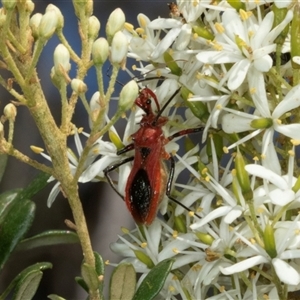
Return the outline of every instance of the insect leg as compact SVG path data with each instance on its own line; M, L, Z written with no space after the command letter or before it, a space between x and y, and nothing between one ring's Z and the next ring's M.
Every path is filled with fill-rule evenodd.
M168 198L177 204L182 207L186 210L192 213L197 217L200 219L202 218L199 215L189 208L176 199L171 196L171 192L172 184L174 176L175 170L175 161L173 156L171 154L169 159L170 163L170 169L169 176L166 187L166 194Z
M118 151L117 150L117 155L120 155L134 149L134 144L132 144L134 143L130 144L126 146Z
M109 166L106 168L105 168L103 172L109 183L116 193L124 200L124 198L122 194L117 190L110 176L109 175L110 172L116 169L122 165L133 160L134 158L135 157L130 157L121 161L116 164Z
M197 128L193 128L182 130L168 137L167 140L170 141L177 137L190 134L199 132L204 130L204 127L199 127Z

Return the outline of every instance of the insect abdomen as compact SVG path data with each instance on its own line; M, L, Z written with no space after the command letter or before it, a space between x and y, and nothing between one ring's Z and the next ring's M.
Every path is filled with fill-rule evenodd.
M148 176L146 171L141 168L136 173L131 184L129 191L129 198L130 203L129 204L131 208L132 214L136 216L136 218L140 219L142 224L146 220L148 215L150 206L150 202L152 198L152 190Z

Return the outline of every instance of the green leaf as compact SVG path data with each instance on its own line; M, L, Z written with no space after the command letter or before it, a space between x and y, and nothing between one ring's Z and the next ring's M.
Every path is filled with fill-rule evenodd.
M64 300L66 299L62 297L55 294L51 294L46 297L52 300Z
M41 190L48 184L47 180L49 179L50 175L46 173L41 172L31 181L27 187L22 190L19 196L22 199L30 199Z
M23 240L18 244L17 249L18 250L27 250L42 246L46 246L62 244L68 244L79 243L79 239L77 234L71 231L59 230L53 230L51 231L47 231L29 238Z
M108 297L112 300L116 299L123 300L128 300L132 299L133 296L135 291L136 281L136 273L134 267L130 264L123 263L119 265L115 268L115 269L110 280L110 297Z
M41 271L37 270L33 270L25 275L18 283L13 297L13 300L24 300L24 299L28 300L32 299L35 294L38 287L43 274Z
M99 281L98 276L94 268L90 265L86 263L83 263L81 266L81 274L83 278L83 279L89 288L89 290L90 290L94 291L98 289L99 285Z
M3 176L6 168L8 155L4 154L0 154L0 183L1 181Z
M17 196L21 190L22 189L16 189L9 191L5 192L0 195L0 224L1 224L9 211L17 199Z
M76 275L75 280L87 293L89 292L89 288L85 282L82 277L77 276Z
M95 268L98 275L98 276L103 275L104 275L104 267L105 265L103 261L102 256L98 253L94 251L95 261Z
M47 262L41 262L28 267L16 276L6 289L2 295L0 295L0 299L5 299L7 296L18 283L23 280L24 276L25 278L27 274L32 272L33 271L41 271L52 268L52 264Z
M2 269L4 264L8 258L10 254L29 229L34 218L35 209L35 205L32 201L28 200L24 200L20 201L14 201L9 210L5 213L5 217L1 218L0 227L0 270Z
M103 282L104 276L104 268L105 264L104 263L101 255L96 252L94 252L95 260L95 269L98 276L99 284L99 288L100 294L103 294L104 280Z
M133 298L133 300L150 300L155 298L163 287L166 279L171 270L173 264L175 260L173 259L167 259L162 261L158 264L150 271L141 284L135 294Z

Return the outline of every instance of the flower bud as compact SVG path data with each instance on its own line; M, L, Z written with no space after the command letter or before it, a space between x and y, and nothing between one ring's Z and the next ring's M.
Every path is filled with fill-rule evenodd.
M184 101L184 103L198 119L203 120L207 120L209 116L208 110L206 105L203 102L199 101L189 101L189 99L192 94L192 93L189 89L184 86L182 86L181 91L181 95Z
M109 54L109 47L108 43L106 39L101 37L102 38L98 38L93 44L92 49L92 55L93 61L95 65L103 65L107 59Z
M108 19L106 26L106 33L109 44L111 43L114 36L117 32L123 29L125 22L125 16L123 12L120 8L117 8L111 13Z
M124 148L125 146L122 142L122 140L120 138L114 131L110 130L109 131L108 133L110 141L114 144L118 151L119 150L120 150Z
M101 26L100 22L97 17L93 16L90 16L88 22L88 35L90 39L95 40L98 36L100 29Z
M174 216L174 229L178 231L178 232L185 233L187 232L186 221L184 216L182 215L178 215L180 216Z
M8 10L13 10L16 5L17 1L15 0L2 0L2 4L5 9Z
M269 127L273 126L273 122L272 118L259 118L261 119L256 119L251 121L250 124L251 127L255 129L260 129L271 128Z
M197 232L195 233L197 237L199 240L207 245L212 245L212 244L214 240L214 238L210 235L206 233L201 232Z
M58 75L62 75L68 72L69 71L71 66L69 60L70 62L70 54L68 50L63 44L60 44L55 48L53 57L54 61L54 69L56 74Z
M30 20L29 24L32 31L32 36L36 39L38 38L39 34L39 26L43 15L41 13L37 13L33 15L30 19Z
M263 237L265 249L268 254L271 258L275 258L277 256L276 243L275 244L274 230L271 224L267 223L263 235Z
M86 16L92 16L93 12L94 3L93 2L95 1L91 0L87 0L85 7L85 12Z
M193 26L193 32L194 32L199 36L207 40L214 40L214 34L210 31L208 30L206 26Z
M42 17L39 26L39 37L44 39L47 40L51 38L51 37L54 33L58 25L58 21L59 21L58 15L54 9L47 11Z
M25 8L26 12L30 13L30 14L34 11L35 5L31 0L27 0L25 4Z
M17 114L17 111L15 105L11 103L7 104L4 108L4 114L6 118L10 120L15 121L15 118Z
M154 267L154 264L150 257L143 252L139 250L133 250L135 255L137 259L143 263L150 269Z
M76 79L72 79L71 83L71 87L75 93L76 92L77 94L81 94L86 92L87 90L87 86L82 80L75 78Z
M182 74L182 70L174 59L168 51L166 51L163 55L165 61L168 68L170 68L172 74L179 76L183 75Z
M114 64L123 64L126 58L127 54L128 46L128 42L126 36L120 31L118 31L114 36L112 41L111 48L111 63Z
M245 162L243 157L239 150L238 151L235 158L235 166L237 178L245 199L250 200L252 199L252 191L251 189L249 175L245 169Z
M237 0L227 0L228 4L232 6L232 7L236 9L236 11L240 11L238 10L243 9L245 10L246 9L245 4L243 1Z
M125 111L131 108L132 107L134 102L138 95L139 89L139 88L135 80L132 80L129 82L122 88L119 99L119 109Z
M45 12L47 13L49 11L53 10L56 14L58 19L56 29L61 29L64 25L64 17L61 12L59 8L56 6L52 4L49 4L46 8Z

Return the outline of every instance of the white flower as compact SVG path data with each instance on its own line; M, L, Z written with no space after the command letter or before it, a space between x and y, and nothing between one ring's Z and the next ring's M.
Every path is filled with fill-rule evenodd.
M253 89L252 98L256 108L255 114L246 113L235 110L224 108L222 108L230 113L224 115L222 119L222 127L225 132L230 133L237 133L256 129L251 126L251 121L255 120L264 119L271 121L269 127L258 129L244 137L237 142L227 147L229 149L241 144L248 140L253 138L263 131L264 133L262 144L263 165L280 174L280 168L273 142L275 131L296 140L300 139L300 124L282 124L280 118L288 112L300 106L300 84L291 89L281 102L271 111L268 100L268 96L266 93L263 75L259 72L252 70L251 80L249 84L252 91Z
M275 241L277 252L277 256L272 258L268 255L266 251L257 245L256 244L252 244L240 234L236 232L236 234L244 243L248 245L250 252L251 250L257 255L245 259L238 262L229 267L224 268L220 267L221 272L226 275L242 272L251 268L259 264L261 269L264 264L272 264L279 279L284 283L290 285L298 285L300 282L300 276L298 270L293 267L293 264L283 261L286 259L292 260L300 257L300 250L286 250L292 231L299 230L298 225L299 214L293 223L289 225L291 225L288 232L277 234L275 234ZM240 252L241 259L243 255L242 252Z
M223 13L222 18L223 24L218 24L218 33L215 40L211 45L218 50L206 51L202 51L196 56L201 62L211 64L218 64L233 63L233 65L220 82L219 86L223 86L224 82L228 81L227 85L230 90L236 90L244 81L251 66L260 72L266 72L272 67L272 60L269 54L275 50L276 46L274 40L282 30L290 21L293 15L290 10L282 23L272 30L274 16L273 12L268 13L261 22L258 22L251 13L244 12L240 17L237 12L232 10L228 10Z

